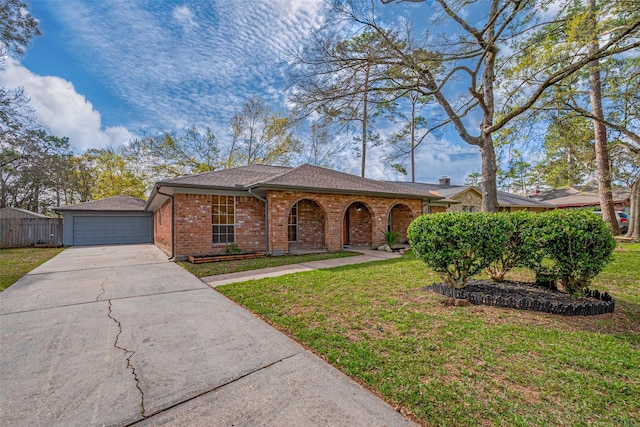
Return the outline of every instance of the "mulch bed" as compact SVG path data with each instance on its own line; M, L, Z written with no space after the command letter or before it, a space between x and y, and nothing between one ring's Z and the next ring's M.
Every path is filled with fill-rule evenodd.
M496 282L488 280L470 280L464 288L454 289L442 283L436 283L426 287L425 290L430 290L451 298L468 300L470 304L495 306L551 313L572 316L579 315L583 316L610 313L614 312L615 300L606 294L601 295L597 292L593 293L600 297L590 296L584 296L577 298L572 298L567 294L530 283L511 281Z

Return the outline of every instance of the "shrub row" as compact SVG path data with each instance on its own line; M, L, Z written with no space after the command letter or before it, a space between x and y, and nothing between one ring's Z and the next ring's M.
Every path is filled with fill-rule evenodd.
M507 271L515 267L526 267L536 272L536 283L552 287L560 286L563 290L571 294L587 286L609 261L615 245L615 241L607 225L597 216L590 212L581 210L555 210L541 213L520 212L504 213L465 213L459 212L424 215L418 218L409 226L408 233L409 241L416 255L441 276L444 282L450 286L458 288L463 287L468 279L486 269L494 280L501 281Z

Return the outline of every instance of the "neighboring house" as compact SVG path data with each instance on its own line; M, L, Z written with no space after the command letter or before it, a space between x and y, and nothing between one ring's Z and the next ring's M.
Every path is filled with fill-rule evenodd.
M109 198L60 207L53 209L63 215L63 242L64 246L81 245L153 243L153 220L152 215L144 211L145 201L131 196L116 196Z
M429 202L425 205L425 213L450 212L458 211L475 212L481 211L482 201L482 196L481 189L473 186L451 185L449 178L445 177L440 179L439 184L400 182L394 182L395 184L416 190L426 192L443 197L443 199ZM498 191L497 195L498 207L498 211L515 211L519 210L536 211L542 211L555 209L554 205L544 202L524 197L501 191Z
M7 207L3 208L0 208L0 219L11 219L32 218L49 218L45 215L44 215L24 209L12 207Z
M530 195L530 199L541 201L552 204L561 209L590 207L599 208L600 204L599 193L597 188L585 186L573 186L571 187L556 189L545 192L535 192ZM614 210L630 212L630 188L615 188L612 190L613 196Z
M157 182L145 206L145 210L154 214L154 243L174 259L184 259L189 255L222 254L230 244L235 244L244 252L258 251L276 255L312 250L340 251L345 245L375 247L383 244L385 231L398 231L402 241L406 241L406 230L409 223L423 213L423 204L443 198L437 195L380 181L360 177L315 166L305 164L294 168L257 165L222 170Z

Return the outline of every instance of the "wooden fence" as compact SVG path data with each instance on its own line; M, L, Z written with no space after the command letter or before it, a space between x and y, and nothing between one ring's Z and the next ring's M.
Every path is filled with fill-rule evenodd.
M62 219L46 218L14 218L10 219L0 219L0 247L8 248L19 247L27 247L36 245L51 246L58 246L62 245L63 239L63 230Z

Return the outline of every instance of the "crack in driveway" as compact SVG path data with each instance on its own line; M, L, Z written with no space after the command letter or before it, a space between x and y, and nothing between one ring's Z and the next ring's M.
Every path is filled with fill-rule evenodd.
M205 395L219 390L227 386L275 365L281 363L298 355L300 352L294 353L256 368L229 380L210 389L201 392L195 395L179 401L158 410L146 416L143 413L143 418L132 422L123 426L124 427L131 427L145 420L148 420L172 409L194 400Z
M100 286L101 290L101 291L99 294L96 298L96 302L97 302L101 299L100 298L106 291L104 286L106 282L109 279L105 278L102 282Z
M112 301L108 299L108 317L115 322L118 328L118 332L115 339L114 343L114 347L124 352L128 355L126 359L127 363L127 368L131 370L134 377L136 387L141 397L140 408L140 413L143 418L145 418L145 408L144 393L140 386L140 381L134 366L131 362L131 358L136 353L123 347L118 344L119 338L122 332L122 325L120 321L113 317L112 308Z

